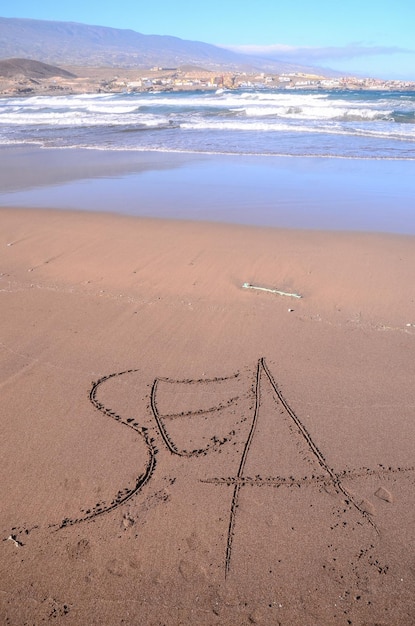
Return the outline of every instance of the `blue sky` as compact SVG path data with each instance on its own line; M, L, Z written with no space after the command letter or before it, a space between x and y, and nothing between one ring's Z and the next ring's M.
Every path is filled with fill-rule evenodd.
M290 61L332 68L348 74L415 80L415 0L342 0L232 0L152 0L121 0L107 3L100 0L72 0L63 4L53 0L38 2L31 0L3 0L0 16L69 21L123 28L129 28L145 34L169 35L220 45L237 47L254 46L256 50ZM254 48L242 48L252 52Z

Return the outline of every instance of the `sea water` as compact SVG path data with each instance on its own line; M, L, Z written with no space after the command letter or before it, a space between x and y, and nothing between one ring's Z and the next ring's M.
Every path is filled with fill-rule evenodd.
M116 150L151 150L202 153L258 155L415 159L415 92L367 91L293 91L265 89L211 92L131 93L5 98L0 101L0 144L36 144L46 147L77 147Z
M380 231L415 234L415 92L367 91L300 91L257 89L213 92L132 93L4 98L0 100L0 206L34 206L108 211L147 216L210 220L269 226Z

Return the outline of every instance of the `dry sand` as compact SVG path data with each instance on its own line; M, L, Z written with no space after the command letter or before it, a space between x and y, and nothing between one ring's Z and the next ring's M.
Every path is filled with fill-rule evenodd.
M230 625L409 625L415 622L415 537L414 510L415 241L413 237L364 234L306 232L71 213L15 210L0 210L1 393L2 397L0 479L1 497L0 623L11 625L33 624ZM241 288L244 282L301 294L301 299Z

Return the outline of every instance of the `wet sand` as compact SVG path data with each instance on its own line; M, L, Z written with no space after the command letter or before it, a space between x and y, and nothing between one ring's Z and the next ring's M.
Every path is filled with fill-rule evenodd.
M145 217L192 220L286 228L397 233L415 235L415 181L413 161L300 157L254 156L87 149L44 149L37 146L7 146L0 149L0 207L24 207L104 212Z
M1 387L2 391L0 481L1 518L0 621L5 624L194 624L409 625L414 623L414 435L415 249L413 236L307 231L151 219L103 214L14 208L0 210ZM302 295L298 298L242 287L244 283Z

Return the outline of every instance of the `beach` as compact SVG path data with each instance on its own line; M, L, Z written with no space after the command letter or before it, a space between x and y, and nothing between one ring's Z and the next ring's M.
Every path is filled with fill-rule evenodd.
M414 434L415 250L413 233L365 232L339 225L339 229L229 223L220 223L220 203L217 199L218 220L163 215L163 202L158 217L121 214L119 209L99 211L99 200L64 208L64 192L51 208L30 204L0 208L0 259L2 431L1 486L0 622L11 625L49 623L60 624L231 625L407 625L414 624ZM197 208L199 198L193 190L190 199ZM137 193L137 206L147 201Z

